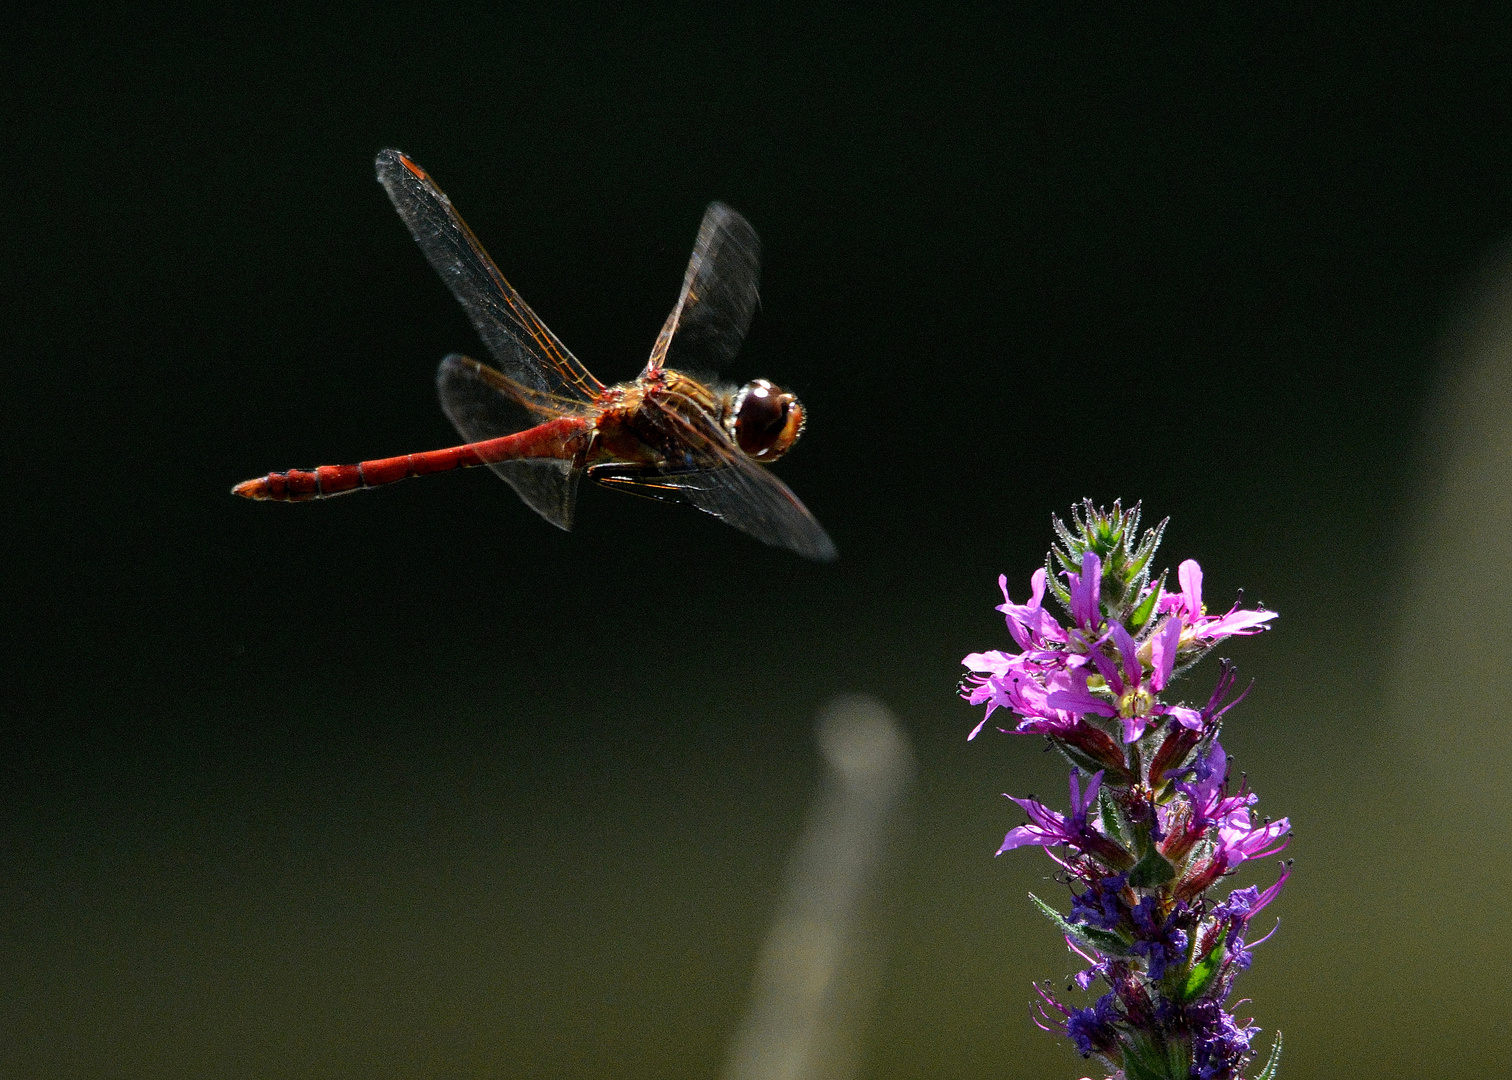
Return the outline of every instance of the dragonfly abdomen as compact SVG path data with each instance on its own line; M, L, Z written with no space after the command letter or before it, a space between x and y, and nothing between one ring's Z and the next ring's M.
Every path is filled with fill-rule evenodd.
M273 473L240 483L231 489L233 494L260 501L308 501L390 484L413 477L513 460L536 458L578 459L592 432L591 422L581 417L560 418L512 435L432 451L364 461L354 465L320 466L312 470L291 470Z

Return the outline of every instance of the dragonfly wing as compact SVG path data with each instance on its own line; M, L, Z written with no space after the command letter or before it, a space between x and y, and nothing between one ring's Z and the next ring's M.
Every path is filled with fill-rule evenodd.
M578 485L582 470L574 469L569 462L551 458L539 458L490 464L490 468L510 485L527 505L552 524L565 531L570 531L573 523Z
M698 370L717 366L731 359L739 351L758 303L760 244L754 229L741 215L720 202L710 204L703 219L678 300L662 328L646 368L648 373L665 365L680 370Z
M780 479L736 448L713 417L692 415L682 410L661 406L655 414L660 426L684 449L681 461L670 461L638 475L632 471L609 475L607 485L654 498L686 502L772 546L785 547L805 557L819 561L831 561L839 556L832 539L799 499Z
M593 399L604 388L540 320L500 272L447 197L425 171L398 150L385 149L376 158L377 177L422 251L463 307L492 356L499 362L506 376L532 389L584 401Z
M741 458L733 458L721 468L663 479L677 485L683 498L694 506L772 546L785 547L807 558L819 561L832 561L838 557L837 549L825 530L788 486L762 466Z
M475 442L511 434L574 410L554 407L548 396L521 386L498 371L469 358L454 353L443 360L437 372L438 392L443 410L465 439ZM506 481L526 504L562 530L570 530L573 520L577 488L581 473L571 462L552 457L491 463L488 467Z

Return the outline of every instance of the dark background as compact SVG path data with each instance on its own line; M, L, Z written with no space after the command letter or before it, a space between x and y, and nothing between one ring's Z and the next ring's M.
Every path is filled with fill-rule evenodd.
M0 1077L708 1077L719 1070L819 767L811 725L833 693L871 691L897 711L921 759L910 842L886 892L892 954L863 1076L1081 1076L1079 1059L1027 1021L1030 978L1062 979L1072 962L1023 894L1056 889L1038 852L990 858L1013 814L999 792L1063 797L1063 770L1030 740L963 738L978 717L953 695L963 653L1008 644L994 606L999 571L1019 596L1049 542L1049 517L1085 495L1173 516L1164 561L1202 560L1213 607L1236 593L1282 611L1277 632L1224 650L1260 681L1225 737L1272 813L1292 816L1297 874L1276 909L1286 924L1242 985L1260 1025L1286 1030L1288 1075L1459 1076L1486 1069L1508 1027L1505 830L1487 820L1505 774L1442 821L1427 761L1456 736L1407 740L1388 700L1400 625L1441 616L1406 604L1431 428L1452 332L1512 223L1512 27L1433 5L1071 17L1002 4L993 9L814 9L797 16L683 8L312 6L233 16L58 9L6 31L4 263L6 569L0 785ZM804 396L809 432L779 470L836 538L840 562L813 566L700 516L588 488L575 533L553 530L483 469L308 506L247 505L227 490L261 472L435 448L455 441L431 388L436 361L478 342L372 178L374 153L398 145L433 173L541 317L606 381L634 376L672 302L704 204L721 197L749 216L764 240L763 305L733 377L767 376Z

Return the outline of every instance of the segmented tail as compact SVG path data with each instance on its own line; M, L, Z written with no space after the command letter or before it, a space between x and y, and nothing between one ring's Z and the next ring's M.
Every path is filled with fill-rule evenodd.
M292 470L271 473L237 484L231 489L233 494L258 501L308 501L390 484L404 479L463 468L529 458L555 458L574 461L591 436L592 424L588 419L567 416L512 435L426 452L365 461L354 465L320 466L313 470Z

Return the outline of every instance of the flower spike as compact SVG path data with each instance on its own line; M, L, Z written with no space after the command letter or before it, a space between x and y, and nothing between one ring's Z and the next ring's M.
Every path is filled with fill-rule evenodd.
M1007 832L997 853L1038 845L1061 867L1056 879L1071 884L1068 915L1032 897L1086 967L1070 979L1068 994L1105 983L1107 990L1086 1008L1065 1003L1045 985L1035 985L1034 1023L1068 1038L1082 1057L1095 1058L1112 1076L1158 1080L1242 1080L1258 1028L1226 1011L1235 980L1252 963L1253 949L1276 931L1248 943L1250 920L1276 899L1292 872L1289 860L1273 884L1234 889L1221 899L1212 894L1221 881L1248 863L1282 851L1290 841L1290 819L1255 819L1256 796L1242 777L1235 790L1219 735L1226 717L1248 694L1249 686L1235 694L1236 668L1223 659L1211 694L1201 708L1166 699L1175 681L1221 640L1268 631L1277 614L1235 605L1222 615L1209 615L1203 604L1203 568L1190 558L1176 567L1177 592L1166 592L1167 573L1151 566L1167 521L1139 535L1140 505L1102 509L1087 499L1064 520L1051 518L1056 541L1031 579L1028 602L1015 604L1003 576L1001 611L1016 652L992 650L968 655L961 695L986 711L969 739L1000 709L1016 719L1003 730L1041 735L1070 762L1068 814L1035 799L1009 796L1029 820ZM1045 610L1045 597L1054 597L1068 614L1064 623ZM1280 1060L1275 1050L1260 1075L1273 1080Z

